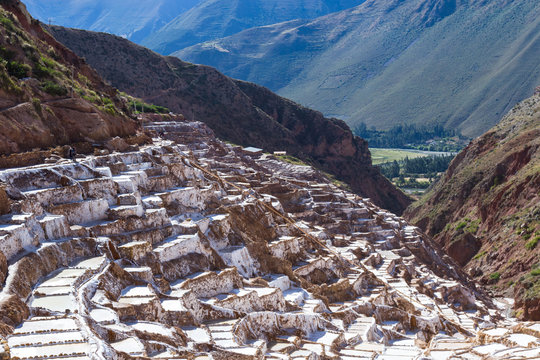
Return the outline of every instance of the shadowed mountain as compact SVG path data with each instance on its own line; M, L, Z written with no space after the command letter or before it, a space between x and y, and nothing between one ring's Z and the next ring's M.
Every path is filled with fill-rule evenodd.
M387 181L371 163L371 159L366 141L354 136L343 121L324 118L322 114L278 96L265 88L226 77L213 68L186 63L174 57L165 57L118 37L106 34L58 27L53 27L49 30L56 38L88 61L97 71L113 85L121 90L155 104L165 106L173 111L206 123L222 138L238 144L261 147L268 151L285 150L290 154L306 161L348 183L354 191L371 198L378 204L400 214L410 200Z

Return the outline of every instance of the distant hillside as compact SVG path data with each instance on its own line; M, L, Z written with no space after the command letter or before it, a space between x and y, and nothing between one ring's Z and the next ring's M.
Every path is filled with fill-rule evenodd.
M179 15L158 31L151 34L141 42L142 45L166 55L192 45L209 40L219 39L253 27L267 25L295 19L312 19L361 4L364 0L204 0L190 10Z
M528 96L540 81L540 2L533 0L486 0L480 1L458 0L370 0L358 6L309 21L294 21L250 29L226 38L189 47L173 54L187 61L214 66L229 76L257 83L305 105L345 120L353 127L361 121L385 130L397 123L431 124L438 123L472 137L480 135L498 122L515 104Z
M115 89L105 84L98 74L81 59L42 30L41 26L29 16L23 4L15 0L1 2L0 11L0 155L5 155L36 149L83 142L88 143L104 141L116 136L126 136L136 134L137 123L126 115L126 110ZM6 166L8 160L3 156L1 160L2 167ZM23 165L30 165L27 160Z
M389 183L372 164L366 141L353 135L345 123L339 120L324 118L321 113L303 107L279 96L262 87L229 78L212 68L185 63L174 57L165 57L116 36L86 31L53 27L49 30L55 37L83 57L109 81L121 90L155 104L165 106L175 112L182 113L189 119L204 121L222 138L238 144L261 147L268 151L283 150L333 174L338 178L350 184L353 190L371 199L381 206L400 214L410 200Z
M442 180L418 202L414 203L405 213L405 217L422 228L445 248L448 254L469 271L470 275L478 279L481 283L494 285L493 290L499 292L513 292L516 298L517 316L528 319L540 320L540 126L540 87L533 97L520 103L494 128L474 141L455 158Z
M138 42L159 29L180 14L201 2L203 0L139 0L135 1L123 0L56 0L52 1L34 0L24 0L30 14L45 23L49 23L71 27L88 29L89 30L106 32L126 37L133 41Z

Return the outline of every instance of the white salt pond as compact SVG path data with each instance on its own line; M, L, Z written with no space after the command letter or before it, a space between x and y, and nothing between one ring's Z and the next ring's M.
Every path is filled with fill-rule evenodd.
M209 343L211 342L211 338L209 333L206 329L202 328L192 327L183 327L185 328L181 328L191 341L198 343Z
M85 339L81 332L77 331L68 331L66 332L43 333L37 334L26 334L16 335L9 337L8 342L10 348L20 346L26 344L34 344L38 343L45 344L52 343L79 342L83 342Z
M168 300L162 300L161 303L162 306L165 311L178 312L187 311L187 310L183 305L180 300L172 300L166 299Z
M100 309L93 309L90 311L90 315L96 322L101 323L113 323L117 321L118 321L118 317L116 313L113 311L108 309L104 309L98 308Z
M532 346L540 346L536 337L526 334L512 334L507 338L511 341L515 343L519 346L527 347Z
M137 330L143 332L156 334L161 335L172 338L176 335L173 329L169 328L166 326L156 323L139 321L139 322L132 323L126 324Z
M73 312L77 309L77 305L71 295L50 295L52 296L35 297L30 301L29 306L32 308L41 308L46 309L52 312L61 312L63 313L69 310L69 312Z
M136 340L136 339L130 337L130 338L113 343L111 345L115 350L126 353L132 355L138 355L142 356L143 355L145 351L143 346L141 342Z
M77 355L82 354L86 354L90 353L91 349L89 344L85 343L76 343L72 344L66 344L48 345L32 347L19 347L10 349L12 358L18 357L21 358L33 358L40 359L50 357L59 357L62 355L76 354Z
M14 330L14 334L19 334L35 332L56 331L64 331L75 330L79 329L78 323L72 318L46 319L42 319L38 320L34 319L25 322Z

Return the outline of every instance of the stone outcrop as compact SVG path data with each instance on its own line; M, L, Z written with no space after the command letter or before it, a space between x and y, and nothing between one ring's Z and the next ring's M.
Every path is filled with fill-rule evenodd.
M470 143L452 162L444 177L418 202L406 210L405 217L422 228L480 283L493 286L492 291L508 297L515 297L516 314L524 319L540 319L540 279L538 275L540 240L540 142L540 93L535 95L519 104L493 129Z
M154 104L165 106L175 112L184 114L186 118L204 122L211 127L219 138L245 146L256 146L268 152L284 151L324 171L349 184L353 191L371 199L374 203L400 215L411 200L381 175L378 169L372 166L367 143L354 135L343 121L325 118L322 114L283 98L263 87L229 78L210 67L190 64L173 57L164 57L119 37L106 34L53 26L48 28L56 38L85 59L106 79L119 89Z
M0 171L0 180L13 189L11 212L0 218L0 244L7 261L7 276L0 295L0 334L7 339L7 350L12 358L123 359L191 358L234 359L339 359L475 357L532 359L540 357L538 324L518 323L503 319L500 309L469 282L458 266L414 226L367 200L339 188L315 168L287 163L267 154L245 152L241 147L220 142L206 125L198 122L147 122L144 127L154 135L153 143L129 151L81 157L77 162L68 161Z

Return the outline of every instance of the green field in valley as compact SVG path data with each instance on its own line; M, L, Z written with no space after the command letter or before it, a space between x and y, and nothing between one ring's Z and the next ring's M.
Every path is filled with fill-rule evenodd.
M370 148L372 159L373 164L376 165L388 162L391 162L395 160L399 161L409 157L409 159L426 156L429 154L422 152L418 151L414 151L402 149L394 149L374 148Z

